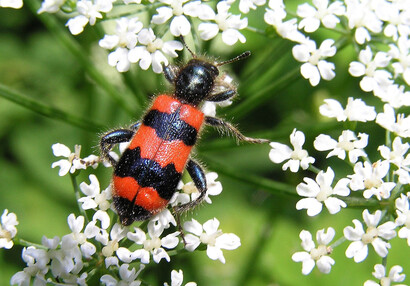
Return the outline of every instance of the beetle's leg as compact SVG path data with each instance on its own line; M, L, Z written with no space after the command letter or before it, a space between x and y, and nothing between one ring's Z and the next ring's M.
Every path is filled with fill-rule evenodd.
M133 124L129 127L130 130L137 131L141 125L141 121L139 121Z
M185 211L194 207L201 203L205 196L206 195L207 187L206 179L205 174L201 166L196 162L191 159L187 161L187 164L186 169L191 177L193 181L194 184L198 190L200 194L198 198L195 200L185 204L178 206L174 207L175 212L179 213Z
M232 89L228 89L214 94L212 94L206 98L207 101L218 102L226 100L233 97L236 93L236 90Z
M130 141L134 135L135 134L135 130L131 129L119 129L112 131L103 135L100 141L100 147L102 155L102 157L110 162L112 166L115 166L117 162L109 153L111 151L115 144L126 142ZM133 125L134 126L137 124Z
M175 79L179 68L175 66L170 65L166 66L163 64L162 66L164 75L167 80L171 83L175 83L174 82Z
M263 143L267 143L270 141L266 139L254 138L248 137L244 135L235 127L230 123L223 120L222 119L209 116L206 116L205 119L206 124L224 129L225 130L232 133L236 137L238 141L243 141L251 143L256 143L260 144Z
M195 207L196 206L201 203L205 196L207 191L207 184L205 174L201 166L196 162L190 159L187 164L186 168L200 194L198 198L188 203L179 206L173 207L176 215L176 219L179 230L181 234L181 237L185 246L186 244L184 233L180 221L180 213Z

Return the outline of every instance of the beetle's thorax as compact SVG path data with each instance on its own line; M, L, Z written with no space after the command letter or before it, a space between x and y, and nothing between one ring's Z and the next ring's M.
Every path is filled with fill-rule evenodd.
M216 77L220 74L216 65L197 59L191 59L179 72L175 80L175 96L182 101L189 104L196 106L202 102L212 91Z

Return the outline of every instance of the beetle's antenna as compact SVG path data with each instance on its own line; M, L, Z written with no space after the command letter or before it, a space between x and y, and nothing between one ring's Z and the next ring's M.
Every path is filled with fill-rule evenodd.
M217 63L216 62L216 66L221 66L227 64L228 64L241 60L250 56L251 54L251 52L250 51L246 51L239 55L234 58L233 58L229 60Z
M196 56L188 46L185 41L182 35L180 35L180 39L185 48L189 51L193 58L196 58Z

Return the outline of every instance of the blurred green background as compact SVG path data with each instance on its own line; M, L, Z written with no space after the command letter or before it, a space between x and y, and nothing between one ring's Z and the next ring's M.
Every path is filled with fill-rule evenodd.
M57 169L51 169L51 163L58 160L52 155L51 145L60 142L74 150L75 143L82 146L82 156L97 154L100 134L111 129L128 125L139 118L152 96L169 89L162 76L135 68L123 75L107 65L107 53L96 45L103 34L97 29L87 28L84 33L74 38L64 26L65 20L58 21L52 16L45 15L57 29L52 33L33 15L26 5L22 10L0 9L0 83L35 101L84 119L79 127L62 120L43 116L0 96L0 211L7 208L18 215L18 236L27 240L39 243L43 235L48 237L61 236L69 232L66 220L70 213L79 214L69 176L59 177ZM269 146L236 145L232 138L222 137L214 130L206 129L194 154L209 171L217 171L224 188L221 195L212 199L213 205L205 204L186 215L185 219L195 218L202 223L214 217L219 219L223 231L236 233L241 239L242 247L233 251L224 251L226 265L210 260L203 251L172 258L172 263L161 262L146 269L144 276L155 285L170 280L171 269L184 269L184 282L195 281L200 285L362 285L365 280L371 279L374 265L382 260L371 251L365 262L357 264L344 256L347 242L335 249L332 256L336 262L328 276L315 269L308 277L301 274L301 264L291 261L293 252L301 251L299 233L303 228L315 233L319 229L331 226L336 229L336 239L340 237L345 226L350 225L353 218L361 218L361 210L345 210L331 217L325 209L318 217L308 218L305 211L296 211L295 206L298 196L282 192L298 184L304 176L315 176L310 172L285 173L268 159ZM322 82L314 89L299 74L299 65L291 55L292 44L281 39L268 37L245 31L248 43L229 49L217 43L205 43L200 52L226 60L245 50L251 50L253 55L247 59L225 67L239 85L239 95L232 106L218 110L218 115L236 124L247 136L260 137L288 144L293 127L305 132L308 152L317 158L316 166L323 169L330 165L342 176L353 171L336 159L324 160L324 156L315 152L312 147L313 139L322 132L337 138L344 125L322 119L318 113L318 107L326 97L340 98L343 105L349 96L361 97L357 79L351 78L347 72L348 63L354 59L353 49L345 48L331 60L336 64L336 78L330 82ZM15 246L10 250L0 249L0 285L7 285L11 276L25 267L21 259L21 246ZM388 258L388 268L396 264L403 266L404 272L410 273L409 248L403 239L394 239ZM100 167L95 171L88 169L79 175L78 182L87 181L89 173L96 173L103 189L109 184L112 170ZM100 76L125 103L129 110L116 102L104 86L92 74L80 57L88 59ZM369 145L374 150L384 139L384 133L378 134L376 125L358 126L356 130L374 132ZM262 15L264 10L260 9L260 16L249 19L251 26L265 28ZM365 101L381 110L379 101L366 94ZM67 48L66 40L77 48L78 54ZM321 34L321 40L331 35Z

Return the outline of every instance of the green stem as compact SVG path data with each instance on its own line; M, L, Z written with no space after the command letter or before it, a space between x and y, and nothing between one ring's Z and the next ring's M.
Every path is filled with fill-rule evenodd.
M296 192L296 188L294 186L271 180L260 176L254 175L247 173L245 175L243 171L239 170L234 167L219 163L205 156L204 159L207 163L210 169L215 170L219 174L225 175L235 179L253 186L256 188L261 188L266 190L275 195L291 196L295 197L299 197Z
M55 119L60 120L83 129L93 131L101 131L104 127L104 126L88 120L83 118L78 117L55 108L41 103L35 100L0 83L0 96L8 100L44 116Z
M372 198L368 199L361 197L354 197L348 196L350 197L345 197L335 196L344 201L348 206L348 207L363 208L371 208L376 207L380 208L383 204L383 202L381 202L376 199Z
M323 171L313 165L309 165L308 170L309 170L315 173L316 174L317 174L321 171Z
M85 211L82 207L81 203L79 201L80 197L81 199L80 190L78 184L77 185L76 175L70 173L70 177L74 191L76 199L77 204L80 212L84 217L85 221L85 225L86 225L90 222L89 221L88 217Z
M19 245L26 247L33 246L38 249L43 249L47 250L48 248L41 244L34 243L17 237L14 237L13 240L14 244Z
M254 27L248 26L244 29L255 33L257 33L263 35L267 34L265 32L265 31Z
M343 235L341 238L340 238L332 244L329 246L333 249L335 248L347 240Z

